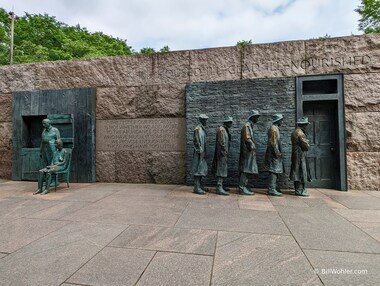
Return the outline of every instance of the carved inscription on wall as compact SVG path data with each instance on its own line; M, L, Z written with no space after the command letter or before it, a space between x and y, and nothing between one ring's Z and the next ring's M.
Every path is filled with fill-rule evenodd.
M131 119L109 120L96 120L97 146L97 151L120 151L124 150L137 151L185 151L185 118L158 118L156 119Z

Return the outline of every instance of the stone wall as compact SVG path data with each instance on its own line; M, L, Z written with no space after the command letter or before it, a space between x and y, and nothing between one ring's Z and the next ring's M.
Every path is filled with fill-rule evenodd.
M116 57L76 61L65 61L6 66L0 67L0 178L10 178L12 133L12 92L21 91L93 87L97 88L96 120L152 118L185 118L185 85L190 82L220 81L276 77L292 77L303 75L341 73L345 74L346 119L348 152L348 176L350 189L380 190L380 174L379 125L380 101L379 85L380 77L380 35L366 35L348 37L251 45L243 48L233 47L163 53L163 54ZM111 182L135 182L184 183L186 175L185 151L123 151L101 150L96 153L97 180Z

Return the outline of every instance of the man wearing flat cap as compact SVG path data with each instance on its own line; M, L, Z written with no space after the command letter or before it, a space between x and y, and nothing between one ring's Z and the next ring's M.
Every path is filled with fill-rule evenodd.
M283 196L277 184L278 176L284 172L283 157L281 145L280 134L279 128L282 124L283 120L283 114L274 114L272 117L272 125L268 131L268 139L266 152L265 157L265 164L264 168L269 172L268 195L275 196Z
M310 196L305 189L305 181L311 181L311 177L309 167L307 163L306 154L310 146L305 134L306 127L310 124L307 117L304 117L296 122L298 126L293 132L291 136L292 148L290 179L294 181L295 195L300 196Z
M204 114L200 114L198 117L200 124L195 127L193 134L193 144L194 148L193 159L193 164L194 186L194 193L202 195L205 194L205 189L204 189L201 181L203 177L207 175L208 169L206 158L206 136L205 127L207 123L208 116Z
M257 123L260 116L259 112L256 110L252 110L249 115L249 119L243 126L241 130L240 154L239 159L239 171L240 175L239 182L239 194L244 195L254 195L254 192L250 191L247 187L248 179L248 174L258 174L258 169L256 157L256 145L254 141L253 131L253 127L255 123Z
M212 173L217 177L217 181L216 194L221 195L230 195L223 187L223 179L227 177L228 166L227 163L228 155L230 146L231 136L229 129L231 128L233 121L232 116L226 116L223 122L223 126L217 127L216 138L216 145L214 157L212 167Z

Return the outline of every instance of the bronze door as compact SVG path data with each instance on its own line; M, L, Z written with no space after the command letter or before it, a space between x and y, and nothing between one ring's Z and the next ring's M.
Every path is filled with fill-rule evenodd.
M313 181L307 184L307 187L336 189L339 176L339 170L337 146L337 124L336 103L332 102L304 102L304 115L308 117L311 124L309 126L307 130L307 136L310 142L310 148L307 154L307 157L310 168Z

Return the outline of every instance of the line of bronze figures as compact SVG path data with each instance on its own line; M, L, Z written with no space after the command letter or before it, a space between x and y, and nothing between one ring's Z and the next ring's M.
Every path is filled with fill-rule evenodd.
M306 153L310 146L305 134L306 127L310 124L306 116L296 122L297 126L291 135L292 150L290 178L294 183L295 195L302 196L310 196L305 189L305 181L311 181L310 170L306 158ZM238 193L242 195L254 195L254 192L247 187L248 179L249 174L258 174L258 169L256 157L256 146L253 134L253 126L258 122L260 115L257 110L252 110L249 114L248 120L243 126L241 130L239 165L239 182ZM276 196L281 196L283 195L277 183L279 175L285 172L284 168L283 157L279 127L283 124L283 114L274 114L272 118L272 124L267 133L268 137L267 146L264 163L264 170L269 172L268 187L267 195ZM223 187L223 179L227 177L227 161L230 147L231 137L230 131L233 121L232 117L228 116L224 119L223 126L217 127L215 153L212 165L212 172L217 178L216 193L220 195L229 195L228 189ZM202 182L202 178L206 176L208 172L208 166L206 160L206 135L205 128L207 124L208 117L205 113L198 116L200 124L195 127L193 135L193 142L194 150L193 159L194 193L202 195L207 191Z

